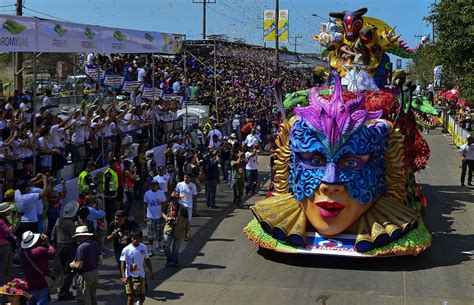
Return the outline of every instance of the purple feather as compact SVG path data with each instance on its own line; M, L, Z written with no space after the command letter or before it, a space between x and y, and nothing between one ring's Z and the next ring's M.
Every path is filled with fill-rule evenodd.
M325 135L331 146L335 147L343 136L353 131L367 121L380 118L382 115L382 111L368 111L364 109L364 95L360 94L355 98L345 102L343 100L343 92L339 77L336 77L335 88L330 100L327 100L320 96L319 97L317 88L311 88L308 107L296 107L294 110L296 115L300 116L304 120L316 129Z

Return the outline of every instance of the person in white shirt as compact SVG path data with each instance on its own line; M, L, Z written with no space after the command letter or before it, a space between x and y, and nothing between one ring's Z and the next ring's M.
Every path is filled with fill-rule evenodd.
M468 137L467 139L467 143L462 145L460 149L460 152L462 159L461 184L463 186L465 186L465 179L467 169L468 171L468 185L472 187L472 178L474 167L474 138L472 137Z
M143 236L142 230L140 228L136 228L131 231L131 243L122 250L120 257L120 262L121 278L126 290L127 298L127 305L132 305L134 301L134 297L137 297L139 304L143 304L146 294L145 271L145 263L149 271L148 279L153 280L154 278L154 274L152 265L145 245L141 243Z
M173 195L179 196L179 204L186 208L188 213L188 218L190 222L192 219L193 206L195 197L198 194L196 185L191 182L191 176L186 174L184 176L184 181L178 183L175 188Z
M23 115L24 121L30 123L31 121L32 116L31 105L30 107L29 102L26 98L22 98L19 107L20 110Z
M133 89L135 90L130 94L130 101L132 106L134 107L138 107L141 105L142 101L142 94L140 90L140 86L136 87L138 88Z
M146 192L144 196L144 202L146 213L144 218L144 222L147 226L149 246L149 255L152 256L153 252L152 248L154 243L154 239L158 241L158 246L157 248L158 252L165 253L161 243L163 235L163 227L162 206L166 201L165 195L162 190L159 189L159 183L155 180L151 180L151 189Z
M38 149L40 153L40 162L41 172L45 173L51 171L52 168L53 154L54 153L53 148L52 136L51 135L47 129L45 129L41 131L41 135L38 139Z
M138 79L138 81L143 83L145 79L146 73L146 69L145 71L144 64L142 63L140 63L140 67L137 72L138 72L137 81Z
M247 146L247 150L245 154L246 165L245 170L246 168L247 184L246 191L247 195L251 194L252 195L256 194L258 190L258 164L257 160L258 156L257 153L257 149L253 146Z
M247 136L243 143L248 146L256 146L260 144L262 142L260 137L255 128L253 128L251 133Z
M169 193L168 194L169 187L171 183L170 177L166 172L164 166L159 166L158 169L158 175L154 176L153 180L157 181L159 184L160 189L164 192L167 197L168 197Z
M232 121L232 133L239 134L240 131L241 127L240 116L239 114L235 114L234 119ZM239 139L240 139L240 135L239 135Z
M57 113L57 111L58 105L54 104L51 99L51 91L52 90L48 89L45 91L45 95L42 102L42 106L48 110L52 115L56 115Z

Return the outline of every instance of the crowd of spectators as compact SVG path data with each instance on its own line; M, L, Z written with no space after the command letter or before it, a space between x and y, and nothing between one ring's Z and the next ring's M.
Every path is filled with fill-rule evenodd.
M57 274L58 300L74 300L71 288L76 284L78 304L97 304L96 293L99 266L107 252L107 242L112 242L117 271L126 288L127 303L132 304L135 296L143 303L145 288L145 264L149 270L149 280L154 274L148 257L165 252L168 267L179 267L180 243L192 238L190 222L199 214L197 195L203 192L207 208L217 208L216 195L220 182L233 190L233 204L241 206L245 198L259 192L258 154L266 148L277 125L275 104L271 86L274 71L271 64L255 50L245 50L246 56L235 56L221 49L214 68L213 56L160 57L111 54L86 57L89 70L99 67L108 74L122 75L125 80L139 81L139 85L121 101L116 97L123 92L103 87L101 98L91 98L86 93L77 108L60 107L52 101L51 92L47 90L40 105L33 105L31 94L19 92L0 100L0 166L3 201L0 205L0 252L3 259L0 265L0 285L0 294L9 295L12 302L28 299L34 304L45 304L54 292L50 286L48 261L57 260L61 271ZM152 101L144 96L144 87L153 84L167 93L182 95L187 99L210 106L210 118L205 124L184 126L175 122L180 103L159 97ZM284 89L289 92L309 87L310 76L302 72L283 68ZM73 167L74 176L78 176L77 197L69 201L62 169L67 166ZM21 265L26 281L16 279L10 282L13 274L12 267L14 261ZM150 148L166 145L159 165ZM146 230L146 243L142 242L142 228ZM188 68L184 74L184 59ZM106 170L97 172L104 165Z

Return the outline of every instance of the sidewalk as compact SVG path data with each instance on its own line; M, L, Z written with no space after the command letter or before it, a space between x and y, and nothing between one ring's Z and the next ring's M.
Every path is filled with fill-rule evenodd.
M268 177L269 171L268 164L269 156L260 156L259 161L260 179L263 183L259 194L249 198L244 198L245 202L243 207L238 207L232 204L233 193L225 181L219 182L216 201L218 209L206 208L204 189L198 196L198 217L193 217L191 228L193 235L190 241L181 243L180 260L180 267L165 267L166 259L165 255L160 253L154 255L151 260L155 274L155 280L148 282L148 291L146 303L153 301L163 301L163 297L169 300L182 298L183 293L159 290L158 287L171 277L183 270L195 269L193 280L200 276L198 271L217 269L223 269L227 267L199 262L199 258L204 254L200 251L208 242L225 241L230 245L232 240L224 238L210 238L224 219L231 217L237 209L247 209L256 201L264 198L268 184ZM120 274L113 257L112 243L106 244L109 249L102 265L99 269L99 282L97 294L99 304L124 304L126 300L123 285L120 280ZM135 219L139 220L143 219L143 211L140 206L141 202L135 200L134 207L136 212ZM54 303L60 305L73 304L77 301L57 301L57 294L51 298ZM140 222L141 228L146 229L144 224ZM146 230L143 235L146 236Z

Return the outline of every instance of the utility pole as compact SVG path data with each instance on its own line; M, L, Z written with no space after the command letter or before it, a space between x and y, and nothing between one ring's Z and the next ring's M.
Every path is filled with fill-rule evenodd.
M203 4L203 20L202 29L203 27L202 35L202 39L205 40L206 38L206 4L215 4L216 2L216 0L193 0L193 3Z
M15 89L19 90L19 92L23 92L23 71L19 72L22 68L23 64L23 53L19 52L15 53L15 63L14 67L15 71L15 80L14 80L16 85ZM18 16L22 16L22 0L17 0L16 3L16 15ZM35 96L34 98L33 96L33 106L34 104ZM36 85L35 83L34 86Z
M294 45L294 51L296 54L297 50L297 46L302 46L302 44L297 42L298 39L302 39L302 36L301 35L297 35L297 36L292 37L289 39L294 39L294 43L289 43L293 45Z
M262 36L264 47L265 49L266 47L265 36L264 31L263 20L264 22L264 17L260 15L257 15L257 19L258 21L257 26L257 30L262 30ZM263 23L260 23L261 22Z
M275 7L275 56L275 72L276 78L280 78L280 66L279 47L279 0L276 0Z

